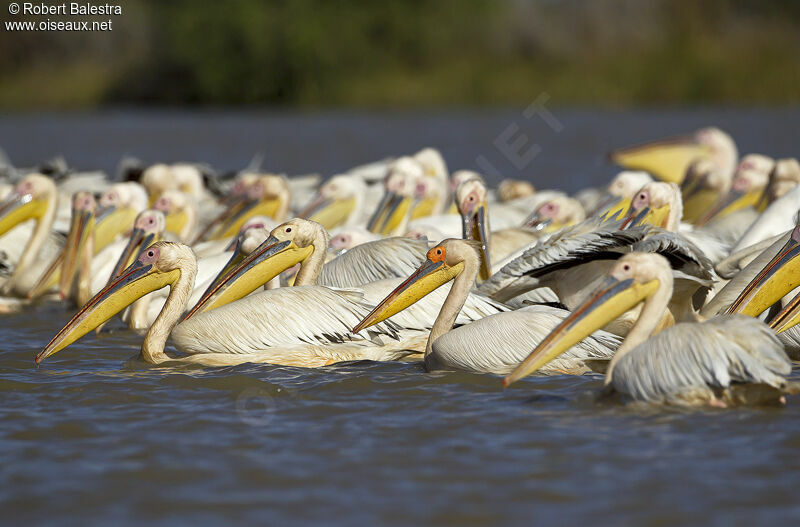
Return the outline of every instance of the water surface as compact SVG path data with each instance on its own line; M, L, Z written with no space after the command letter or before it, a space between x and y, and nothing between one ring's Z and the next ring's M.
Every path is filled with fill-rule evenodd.
M704 411L647 410L595 403L600 377L530 378L505 391L496 376L455 373L426 374L416 363L353 363L315 370L255 365L211 369L150 367L133 360L142 337L119 329L97 337L89 336L34 368L33 357L73 313L64 306L44 303L21 314L0 318L0 507L4 520L16 524L170 524L213 525L230 522L411 525L573 524L578 522L649 525L744 525L800 521L800 397L781 408ZM120 153L134 153L146 160L205 159L220 167L242 167L255 150L264 150L270 166L292 172L333 172L358 162L434 144L441 146L452 168L473 167L481 152L507 175L531 177L540 185L575 189L613 174L601 156L609 146L715 123L732 131L743 152L760 151L780 156L795 154L798 110L723 110L614 112L558 110L564 131L519 127L543 148L531 163L519 171L499 155L492 138L520 115L519 111L300 115L263 112L146 114L123 111L98 114L8 116L0 122L0 142L16 162L26 164L61 151L78 166L112 169Z

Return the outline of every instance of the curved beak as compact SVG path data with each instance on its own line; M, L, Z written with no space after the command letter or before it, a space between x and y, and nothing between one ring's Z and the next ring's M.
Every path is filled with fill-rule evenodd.
M788 241L772 259L745 288L726 312L726 314L742 314L754 317L758 316L770 307L800 284L800 259L796 258L800 253L800 228L796 227L793 231Z
M746 192L734 190L730 190L725 196L718 200L716 204L706 213L699 217L695 224L696 227L701 227L713 220L719 219L737 211L750 207L758 208L763 191L759 190Z
M45 359L68 346L111 318L132 303L146 294L174 283L180 277L180 270L175 270L164 272L158 270L151 264L146 265L137 260L118 277L90 300L85 305L55 336L50 342L35 358L37 365Z
M491 275L491 264L488 251L487 220L487 205L485 201L481 201L475 205L472 209L461 214L462 220L462 235L464 239L477 241L481 244L480 257L480 266L478 280L483 281L488 280Z
M691 136L680 136L614 150L609 155L610 159L615 163L623 167L634 170L646 170L663 181L679 184L683 181L688 166L697 158L709 156L710 150L706 146L699 143Z
M389 235L399 226L411 207L412 202L411 198L402 196L401 195L390 191L386 191L378 207L371 218L367 226L368 230L373 233L385 235Z
M19 224L30 219L36 219L37 221L43 216L47 209L47 205L46 201L38 199L34 199L31 194L20 194L13 191L0 205L0 236L1 236Z
M306 259L314 250L312 245L303 248L299 247L291 240L281 241L271 236L254 251L225 275L225 269L216 277L209 288L198 302L185 317L186 320L197 313L201 313L222 306L245 296L262 286L287 269Z
M353 328L352 332L357 333L388 318L412 305L431 292L458 276L464 270L464 263L459 263L453 266L448 266L442 261L434 262L428 258L420 267L401 284L381 301L358 325Z
M319 194L306 208L298 217L306 219L319 223L329 230L345 223L352 213L355 207L355 198L337 199L327 198Z
M77 209L73 208L70 228L64 245L62 263L59 281L59 292L62 299L67 297L74 280L78 265L78 261L83 254L83 251L90 236L92 236L96 221L94 211L92 210Z
M503 385L507 386L535 372L585 338L634 307L656 291L659 285L658 279L639 284L632 279L621 281L611 276L607 276L585 301L580 305L551 332L512 373L503 380Z

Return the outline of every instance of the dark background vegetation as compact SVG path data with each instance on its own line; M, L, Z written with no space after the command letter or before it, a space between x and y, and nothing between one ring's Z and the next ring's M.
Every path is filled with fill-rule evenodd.
M0 109L84 108L105 105L271 105L313 107L348 106L388 107L523 104L544 90L559 104L622 106L649 104L783 104L800 102L800 2L640 0L485 0L279 1L119 0L124 15L113 18L114 30L107 33L13 33L0 28ZM11 19L3 5L2 20Z

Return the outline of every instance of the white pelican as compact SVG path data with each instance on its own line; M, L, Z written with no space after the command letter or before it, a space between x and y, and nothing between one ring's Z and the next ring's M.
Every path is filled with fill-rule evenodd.
M758 154L748 154L742 158L737 167L729 192L724 196L698 219L694 222L696 226L701 226L712 221L719 222L725 217L734 213L747 212L748 216L743 220L737 220L738 224L748 219L751 223L768 204L764 192L776 161L769 157Z
M653 181L652 177L646 172L642 171L632 171L626 170L618 173L609 184L606 189L606 194L591 212L591 215L596 215L605 216L612 218L627 211L634 196L639 190L649 183Z
M733 247L732 252L737 252L747 247L784 232L793 228L795 224L796 214L800 206L800 188L797 184L797 180L800 180L800 163L794 159L781 159L776 162L770 178L770 183L765 191L768 201L777 196L749 227ZM787 192L778 198L779 192Z
M57 188L51 179L40 174L29 174L22 179L0 205L0 236L4 235L19 224L32 220L35 225L13 271L0 290L3 295L25 297L45 268L50 258L54 257L58 247L51 235L51 229L55 218L57 206ZM14 240L13 244L20 244L21 240Z
M702 129L688 135L664 139L615 150L610 153L611 160L619 165L632 170L644 170L664 181L681 184L691 164L698 159L709 159L724 177L732 175L738 158L738 151L732 138L720 129L711 127Z
M526 197L535 194L536 190L533 184L527 181L510 179L505 179L498 184L497 194L499 201L504 202L513 201L517 199Z
M363 360L395 360L410 353L396 339L395 326L388 322L371 331L351 335L348 329L368 313L370 306L363 304L360 293L310 286L286 288L264 291L206 313L200 313L178 324L187 306L197 271L195 258L190 248L182 244L162 241L150 246L112 283L90 300L67 324L36 357L37 364L71 344L145 294L167 286L171 289L166 303L145 336L140 357L147 362L157 364L169 362L202 364L211 366L240 364L249 362L311 367L322 366L342 361ZM173 357L164 352L169 336L177 348L187 356Z
M198 225L198 216L197 203L192 195L178 190L166 190L160 194L153 204L153 208L164 213L166 221L166 231L173 234L180 241L187 242L193 237Z
M406 232L411 210L417 189L417 183L423 176L423 168L419 162L411 157L405 156L399 158L393 162L384 182L384 195L366 226L371 232L384 235L399 235Z
M661 321L671 297L673 280L669 262L658 254L633 253L620 258L607 277L572 314L562 321L503 382L506 386L543 367L590 334L624 312L642 304L640 316L608 365L605 381L606 390L617 392L634 400L657 404L725 406L742 404L784 403L784 394L797 392L797 385L786 380L792 367L774 333L763 322L744 316L719 317L698 323L682 323L653 335Z
M366 183L360 176L352 174L340 174L332 177L320 187L314 199L299 216L319 223L329 230L339 226L350 227L363 224L368 220L363 214L367 189Z
M546 306L533 306L515 311L494 314L458 328L453 328L481 267L478 242L448 238L428 252L426 261L406 280L384 298L382 302L352 330L358 332L389 318L412 305L436 289L451 281L452 286L430 331L425 350L424 360L427 370L445 369L504 374L509 372L527 355L532 344L538 341L569 312ZM586 370L582 359L610 357L618 342L617 337L601 331L592 338L574 348L560 361L551 365L550 373L582 373Z

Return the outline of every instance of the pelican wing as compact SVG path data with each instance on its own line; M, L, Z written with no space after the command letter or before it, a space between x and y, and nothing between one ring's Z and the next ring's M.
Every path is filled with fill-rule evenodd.
M406 277L413 273L425 259L428 248L427 242L408 238L392 237L363 244L356 246L325 264L317 281L319 285L342 288L358 287L363 284L387 278Z
M668 259L673 269L679 269L688 274L704 280L713 280L715 276L712 262L701 249L694 244L686 233L676 233L658 228L652 228L647 237L633 244L632 250L660 254Z
M539 278L548 273L592 260L615 260L622 254L629 251L632 244L642 240L648 231L648 227L639 227L619 231L620 221L602 222L598 219L592 218L572 227L566 228L554 234L548 239L537 242L524 250L521 255L510 261L489 279L480 286L479 290L494 299L503 302L541 286Z
M383 336L394 339L398 338L398 326L392 322L385 321L359 334L353 334L349 331L370 313L372 306L364 302L361 292L336 290L318 286L299 286L259 292L219 308L196 315L177 326L172 333L173 340L180 351L190 354L208 353L255 354L269 349L304 345L315 346L360 341L369 344L371 340Z
M714 318L702 323L689 323L679 324L654 336L620 359L613 371L612 382L615 389L636 399L651 402L666 402L680 400L689 394L706 392L710 389L725 389L736 383L763 384L778 388L786 386L786 377L791 371L791 364L777 336L762 322L746 316L727 316Z
M548 306L537 305L493 315L453 330L439 337L433 344L433 353L431 358L439 368L491 373L506 375L520 364L541 341L568 315L568 311ZM542 371L546 373L582 373L588 370L582 360L591 358L610 359L620 342L621 338L601 330L596 332L545 366Z

